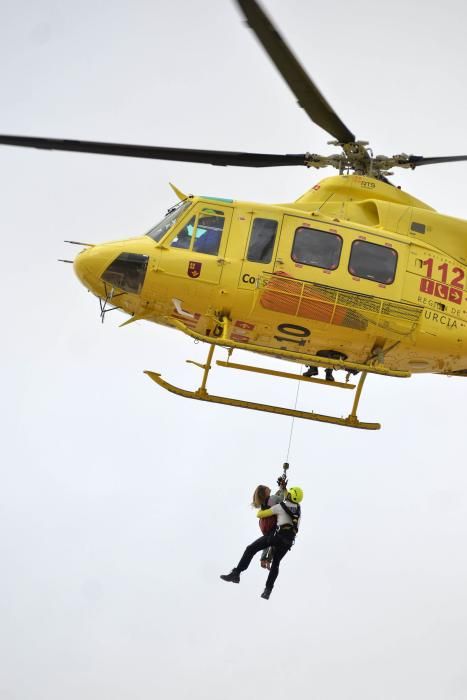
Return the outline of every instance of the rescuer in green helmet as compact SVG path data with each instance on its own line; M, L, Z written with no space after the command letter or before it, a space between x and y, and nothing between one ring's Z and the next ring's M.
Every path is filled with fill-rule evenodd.
M267 509L257 510L257 517L266 518L274 515L277 516L277 529L272 533L264 535L247 546L244 553L236 567L228 574L219 576L226 582L240 583L240 574L247 569L254 555L267 547L273 547L273 558L266 585L261 597L265 599L269 598L278 575L280 563L282 559L292 546L299 528L301 513L300 504L303 498L303 491L299 486L289 488L285 500Z

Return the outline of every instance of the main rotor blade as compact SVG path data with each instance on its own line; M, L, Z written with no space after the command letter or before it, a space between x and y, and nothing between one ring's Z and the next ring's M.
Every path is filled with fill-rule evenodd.
M306 154L271 154L210 150L161 147L101 142L29 137L22 136L0 135L0 144L35 148L49 150L69 151L162 160L212 164L221 166L264 167L306 165Z
M255 0L237 0L249 24L271 59L296 97L299 104L314 122L334 137L341 143L349 143L355 141L355 136L339 118L302 67L280 35L266 14Z
M443 163L463 161L467 161L467 155L454 156L428 157L417 156L411 155L408 159L409 165L414 168L423 165Z

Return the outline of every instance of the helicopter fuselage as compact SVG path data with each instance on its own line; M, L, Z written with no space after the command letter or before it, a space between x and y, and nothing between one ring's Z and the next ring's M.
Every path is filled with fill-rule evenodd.
M294 203L271 205L205 197L186 197L161 225L145 236L90 247L81 252L75 260L75 272L86 287L136 319L143 319L169 326L176 320L206 339L220 334L219 321L229 318L229 342L280 358L293 350L303 356L339 357L351 363L365 364L376 357L390 370L467 375L467 300L465 291L467 258L467 222L438 214L426 204L379 180L364 176L351 175L334 177L321 181Z

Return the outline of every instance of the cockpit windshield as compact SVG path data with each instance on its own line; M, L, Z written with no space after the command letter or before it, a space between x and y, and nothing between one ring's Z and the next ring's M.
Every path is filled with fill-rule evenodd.
M192 203L192 199L185 199L169 209L164 219L145 234L149 236L158 243L162 238L177 221Z

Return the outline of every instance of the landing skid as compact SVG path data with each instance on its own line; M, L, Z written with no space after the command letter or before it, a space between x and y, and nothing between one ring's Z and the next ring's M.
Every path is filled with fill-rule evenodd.
M359 421L356 415L351 414L345 419L311 412L307 412L289 408L236 399L229 397L218 396L209 394L205 389L200 388L194 392L177 387L163 380L160 374L149 371L144 371L148 376L161 387L177 395L193 399L254 410L310 420L342 426L371 430L377 430L381 428L380 423L369 423Z
M182 397L265 412L342 426L370 430L377 430L381 428L380 423L371 423L359 421L356 414L364 382L368 372L363 372L358 384L352 410L347 418L325 415L313 412L302 411L295 409L237 399L230 397L218 396L209 394L206 389L206 383L211 368L215 345L211 343L205 364L189 361L204 370L201 386L195 391L180 388L164 380L158 372L144 371L153 381L166 390ZM354 389L356 385L349 385L338 382L327 382L322 380L304 377L299 375L262 368L225 362L217 362L219 366L282 377L295 379L299 381L319 383L336 388Z

